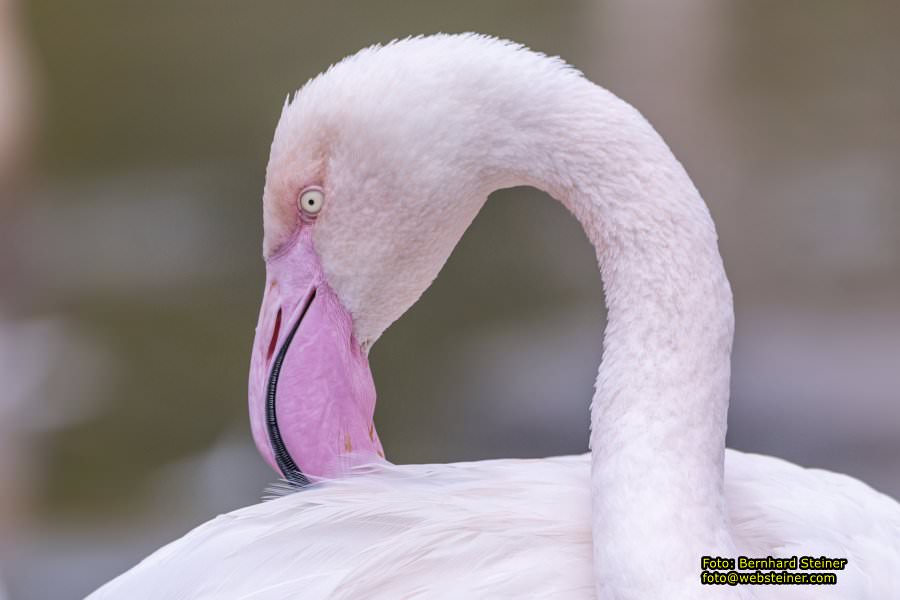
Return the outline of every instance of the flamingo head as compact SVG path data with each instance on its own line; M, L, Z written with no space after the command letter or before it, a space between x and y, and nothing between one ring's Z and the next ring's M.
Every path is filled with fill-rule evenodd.
M375 389L368 363L368 351L384 330L417 300L435 277L490 191L490 165L479 159L476 150L484 142L474 124L485 120L470 92L493 76L470 46L500 46L506 43L474 36L441 36L409 40L362 51L309 82L285 105L274 136L264 191L264 251L267 279L252 355L249 392L252 429L259 451L285 478L303 484L311 477L335 477L358 463L382 459L384 453L373 424ZM463 82L457 74L469 72L474 79Z

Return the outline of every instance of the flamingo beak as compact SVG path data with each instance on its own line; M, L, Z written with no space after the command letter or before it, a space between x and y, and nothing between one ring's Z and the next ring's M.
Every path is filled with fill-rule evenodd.
M287 481L302 486L314 479L337 477L355 465L382 460L384 455L373 421L376 393L366 353L353 336L352 318L328 284L308 229L303 229L286 250L267 260L267 281L252 351L249 385L249 404L253 437L260 453Z

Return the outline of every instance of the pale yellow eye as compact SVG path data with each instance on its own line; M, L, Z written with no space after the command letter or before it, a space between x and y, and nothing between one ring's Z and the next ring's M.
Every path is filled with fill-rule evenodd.
M324 195L322 191L318 189L308 189L301 194L298 200L299 207L305 214L313 216L318 214L322 208L324 203Z

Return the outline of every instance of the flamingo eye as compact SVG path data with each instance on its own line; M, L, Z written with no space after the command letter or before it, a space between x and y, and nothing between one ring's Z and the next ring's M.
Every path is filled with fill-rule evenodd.
M321 189L314 188L303 191L298 199L298 206L303 213L309 216L316 216L322 208L324 203L324 195Z

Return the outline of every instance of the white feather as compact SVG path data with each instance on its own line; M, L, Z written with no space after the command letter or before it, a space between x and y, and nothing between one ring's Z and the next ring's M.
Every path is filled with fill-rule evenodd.
M330 482L220 516L165 547L91 596L91 600L192 599L228 600L462 598L594 598L591 559L589 455L534 460L497 460L466 463L370 467L369 472ZM805 469L774 458L728 451L726 485L730 521L743 551L752 556L808 554L812 553L848 557L848 568L839 574L840 586L768 588L764 598L893 598L900 586L896 562L900 549L900 513L895 502L851 478L825 471ZM849 521L854 525L854 535L844 534Z

